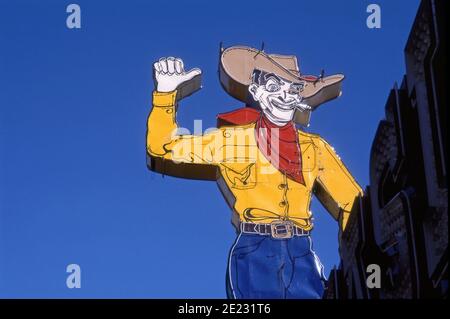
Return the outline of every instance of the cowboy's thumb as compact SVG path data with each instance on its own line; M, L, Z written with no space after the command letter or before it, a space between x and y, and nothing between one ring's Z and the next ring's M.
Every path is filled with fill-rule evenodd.
M193 69L187 72L183 75L183 81L188 81L192 79L196 76L200 75L202 73L200 69L196 68Z

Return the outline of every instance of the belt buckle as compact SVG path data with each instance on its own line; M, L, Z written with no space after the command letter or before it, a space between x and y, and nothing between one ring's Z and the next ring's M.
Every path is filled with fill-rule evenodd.
M276 239L289 239L293 237L294 235L294 225L292 221L288 221L278 220L277 221L273 221L270 225L271 225L271 236Z

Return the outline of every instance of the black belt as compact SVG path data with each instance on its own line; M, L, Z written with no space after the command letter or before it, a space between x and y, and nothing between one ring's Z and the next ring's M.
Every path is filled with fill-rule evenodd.
M269 224L257 223L240 222L240 228L241 232L245 233L249 233L263 235L270 235L274 238L279 239L288 239L294 236L309 236L310 232L303 229L294 225L292 221L277 220Z

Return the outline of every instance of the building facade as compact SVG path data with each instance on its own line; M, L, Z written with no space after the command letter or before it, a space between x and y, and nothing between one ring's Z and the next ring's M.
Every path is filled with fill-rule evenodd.
M406 73L400 85L395 84L388 97L385 108L385 118L380 122L372 145L370 163L370 183L365 190L365 195L358 199L340 243L341 265L331 271L324 299L351 299L446 298L448 291L448 235L447 128L448 90L444 87L448 83L447 62L448 55L445 24L448 20L444 7L444 0L422 0L405 48ZM370 264L379 266L381 277L379 288L368 288L367 279L372 272Z

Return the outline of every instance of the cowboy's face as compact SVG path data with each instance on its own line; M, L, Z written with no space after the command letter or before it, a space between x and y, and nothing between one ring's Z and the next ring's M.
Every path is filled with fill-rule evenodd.
M255 70L253 74L253 79L252 83L249 87L249 91L253 97L259 104L266 117L274 123L278 125L283 125L292 120L296 110L302 111L310 108L302 102L301 94L304 84L300 82L297 83L286 80L272 73L268 73L260 70Z

